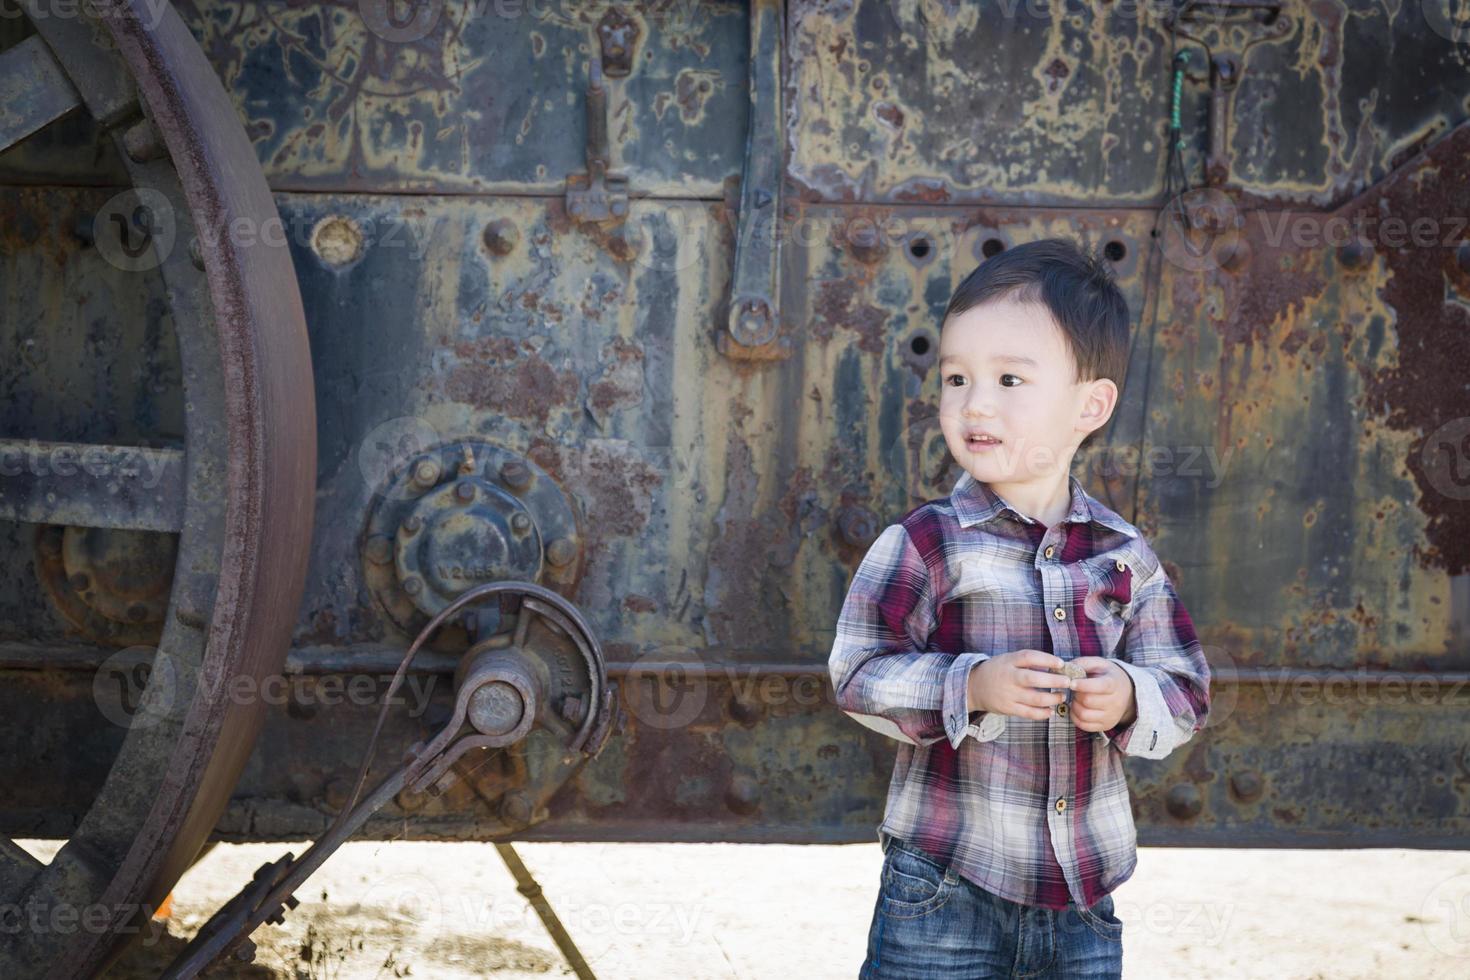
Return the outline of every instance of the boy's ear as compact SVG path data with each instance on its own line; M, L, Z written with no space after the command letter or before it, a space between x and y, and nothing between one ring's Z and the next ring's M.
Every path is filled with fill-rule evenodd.
M1119 394L1117 386L1111 379L1101 378L1087 383L1087 392L1083 401L1082 411L1077 427L1082 430L1085 436L1099 429L1107 423L1115 408Z

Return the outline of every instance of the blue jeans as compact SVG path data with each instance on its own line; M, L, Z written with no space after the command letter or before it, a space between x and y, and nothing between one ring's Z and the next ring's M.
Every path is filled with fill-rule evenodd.
M1062 911L1016 903L981 888L900 839L889 836L885 842L881 884L859 980L979 980L983 978L1055 978L1061 980L1121 977L1123 923L1114 915L1111 895L1087 909L1073 904Z

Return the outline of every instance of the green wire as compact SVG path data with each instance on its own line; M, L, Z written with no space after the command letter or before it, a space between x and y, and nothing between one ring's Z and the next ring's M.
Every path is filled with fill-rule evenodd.
M1182 125L1182 89L1184 70L1189 60L1189 53L1185 51L1178 54L1174 60L1174 71L1172 85L1171 126L1171 134L1175 137L1177 148L1182 151L1184 147L1184 142L1181 135Z

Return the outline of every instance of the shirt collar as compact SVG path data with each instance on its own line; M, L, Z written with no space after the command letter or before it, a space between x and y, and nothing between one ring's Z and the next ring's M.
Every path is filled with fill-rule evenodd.
M969 527L988 522L1003 513L1009 513L1024 523L1039 523L1032 518L1022 515L986 483L977 480L966 470L954 486L950 497L961 527ZM1080 524L1094 522L1117 531L1131 538L1138 536L1134 528L1091 497L1075 476L1069 474L1070 506L1065 521Z

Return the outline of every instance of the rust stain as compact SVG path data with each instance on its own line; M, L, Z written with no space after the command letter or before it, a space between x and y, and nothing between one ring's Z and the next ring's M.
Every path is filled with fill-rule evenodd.
M1423 154L1415 163L1376 187L1338 213L1375 215L1382 230L1388 218L1399 217L1411 231L1415 221L1432 215L1432 234L1401 248L1375 241L1378 253L1391 274L1381 290L1381 297L1394 316L1393 328L1397 335L1396 364L1375 372L1370 364L1360 363L1369 407L1389 428L1418 434L1406 463L1420 489L1419 505L1427 518L1424 546L1415 545L1415 557L1426 567L1442 568L1454 576L1470 570L1470 508L1436 488L1423 467L1424 438L1450 420L1470 417L1470 392L1465 383L1465 365L1470 364L1470 309L1447 296L1447 283L1461 296L1470 296L1470 277L1457 261L1457 251L1470 236L1466 216L1470 216L1470 126L1463 124Z
M532 420L544 426L555 411L576 405L581 381L572 369L557 370L528 344L504 337L491 337L457 344L452 348L456 363L448 372L443 381L444 392L450 398L514 418ZM528 308L534 308L535 296L528 293L525 298Z
M644 382L643 364L644 352L641 344L621 337L615 337L602 348L602 360L605 366L602 375L588 386L586 405L589 412L603 429L616 411L640 404L643 400Z
M885 327L888 319L887 311L863 301L856 295L851 283L845 280L829 280L820 285L813 307L815 316L811 323L812 333L824 343L831 340L837 328L849 330L856 334L858 348L869 353L880 354L887 348Z

